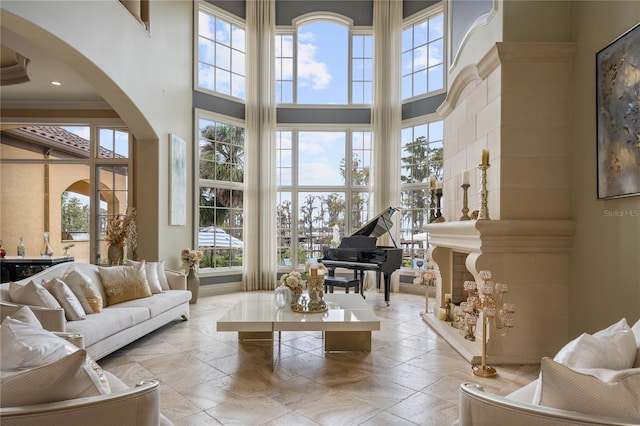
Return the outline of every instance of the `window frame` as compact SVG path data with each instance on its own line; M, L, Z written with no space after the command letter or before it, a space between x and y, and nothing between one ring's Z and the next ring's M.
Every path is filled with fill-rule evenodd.
M361 107L371 107L373 101L373 86L374 82L373 77L374 72L373 67L373 60L371 72L372 76L370 98L372 102L368 103L353 103L353 36L370 36L375 44L372 26L355 26L352 19L338 13L326 12L312 12L298 16L292 21L292 25L288 26L276 26L276 35L293 35L293 75L292 79L293 83L293 97L292 102L285 102L281 103L276 99L276 104L278 108L291 108L295 107L312 108L325 108L329 107L335 109ZM348 88L347 103L341 104L332 104L302 103L298 103L298 32L300 27L315 22L328 22L333 24L344 25L347 29L347 56L347 84ZM279 80L276 79L276 88ZM278 94L276 89L276 98Z
M246 21L216 6L199 0L194 8L193 55L193 90L199 92L230 100L235 102L246 103L246 81L247 57L246 34L247 30L246 25ZM226 21L231 24L242 28L245 32L245 42L244 49L245 61L244 65L245 73L243 77L245 78L244 90L245 96L242 98L229 94L224 93L202 87L199 84L200 79L199 70L200 61L199 48L200 28L199 15L200 11L206 13L216 18ZM233 94L233 88L230 83L230 90ZM229 73L233 74L230 69Z
M351 233L354 229L352 217L353 212L352 203L353 194L359 192L368 192L368 203L365 210L366 218L362 224L372 216L373 198L371 187L371 180L365 185L353 185L352 168L347 166L346 160L349 156L353 157L354 143L354 133L366 132L370 134L371 154L373 156L373 133L370 125L353 125L327 124L323 125L315 124L298 124L294 125L278 125L276 132L291 132L292 180L290 185L282 185L278 184L276 190L277 206L280 206L280 193L291 193L291 234L294 235L299 226L299 193L343 193L345 205L344 213L344 228L340 230L345 236ZM343 186L335 185L299 185L299 134L305 132L328 132L345 133L345 181ZM277 265L278 272L282 272L299 269L304 263L297 258L300 250L297 239L290 246L295 254L290 265L282 265L279 261ZM283 228L277 228L278 234ZM276 171L279 169L276 163ZM369 167L374 166L370 163Z
M449 40L448 29L448 25L446 9L443 4L435 4L408 17L403 20L400 37L402 37L402 33L410 27L424 22L442 13L443 27L443 55L442 59L443 75L442 88L440 89L411 96L407 98L401 98L401 103L405 104L436 96L447 92L447 79L448 69L447 65ZM401 48L399 61L402 65L402 54L404 53ZM402 79L405 71L401 71L400 80L402 86Z
M246 143L246 123L242 120L230 116L196 108L195 110L194 131L194 170L193 176L195 181L194 192L194 224L192 232L194 244L200 251L199 231L200 233L200 195L202 187L211 188L215 187L243 191L243 198L246 191L245 181L239 182L221 181L210 179L200 178L200 132L199 121L203 119L245 129L245 145ZM210 276L229 275L231 273L241 273L243 266L239 265L237 266L232 266L200 268L201 275ZM242 213L244 223L244 202L243 200ZM244 264L244 250L243 248L241 256Z

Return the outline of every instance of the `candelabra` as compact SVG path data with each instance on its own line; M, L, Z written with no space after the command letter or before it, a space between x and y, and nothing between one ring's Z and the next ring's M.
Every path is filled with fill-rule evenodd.
M478 218L480 220L489 220L488 200L487 181L487 170L490 166L490 164L484 162L477 167L481 170L481 179L480 202L480 208Z
M462 211L463 215L460 218L461 221L464 221L472 219L471 218L468 214L469 210L468 205L468 189L471 185L467 183L468 184L462 184L461 186L463 189L463 206Z
M482 358L481 365L472 366L473 374L482 377L494 377L497 373L496 369L487 365L486 360L487 330L492 324L496 330L502 330L500 335L505 336L514 325L515 304L509 303L503 303L503 299L508 290L508 285L491 281L492 275L490 271L480 271L480 276L482 283L478 284L474 281L464 281L464 288L467 293L467 301L462 303L456 310L456 315L463 324L462 330L466 333L464 337L475 342L475 331L480 313L482 313Z

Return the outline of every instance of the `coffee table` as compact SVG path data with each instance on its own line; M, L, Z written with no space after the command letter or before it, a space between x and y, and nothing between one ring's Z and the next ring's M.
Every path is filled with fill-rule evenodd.
M238 332L239 340L264 340L273 341L275 331L280 335L282 331L322 331L324 336L324 348L326 352L341 351L371 351L371 331L380 330L380 322L373 310L362 297L357 294L327 294L323 296L329 308L325 313L296 313L287 308L279 310L275 307L274 293L264 293L250 292L242 294L242 299L237 303L217 321L217 331L229 331Z

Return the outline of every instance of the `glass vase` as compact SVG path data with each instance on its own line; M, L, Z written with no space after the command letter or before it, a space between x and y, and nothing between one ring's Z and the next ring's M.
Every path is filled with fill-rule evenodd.
M17 256L23 258L25 257L25 254L26 250L23 241L23 237L19 237L19 241L17 247Z
M44 243L40 253L42 257L49 257L53 256L53 250L50 244L49 239L49 232L45 230L44 235Z
M279 309L290 308L292 296L290 289L286 285L282 284L275 289L275 300L276 308Z

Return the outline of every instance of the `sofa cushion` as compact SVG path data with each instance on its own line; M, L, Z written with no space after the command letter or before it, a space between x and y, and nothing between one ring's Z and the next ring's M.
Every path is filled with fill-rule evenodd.
M68 269L62 277L62 281L66 283L78 299L82 306L86 314L99 313L102 309L104 302L97 285L92 278L80 270L74 267Z
M134 266L144 262L144 267L147 280L150 290L152 294L157 294L163 291L159 276L159 270L157 262L147 262L145 261L139 262L131 260L127 260L127 265ZM162 270L162 274L164 277L164 270Z
M145 308L129 307L125 308L120 305L114 305L103 309L99 315L88 315L84 321L76 321L67 323L66 331L71 332L83 334L85 341L85 346L88 347L110 336L141 323L150 318L149 309Z
M592 415L634 419L640 422L640 369L611 370L607 369L584 369L574 370L545 357L541 364L541 394L540 405Z
M85 318L86 314L81 303L72 291L63 281L58 278L53 278L48 281L43 280L42 285L54 296L65 312L65 318L69 321L81 320Z
M138 265L128 266L98 267L102 281L103 287L107 296L107 305L114 305L125 301L152 296L146 277L144 266L144 262L140 262Z
M19 304L30 305L51 308L61 308L61 306L52 294L40 284L37 283L32 280L23 285L17 283L11 282L9 286L9 291L12 302Z
M190 301L191 297L190 292L183 290L171 290L154 295L150 298L140 299L124 302L117 306L128 307L136 307L149 309L151 317L154 317L183 303Z
M95 396L108 393L104 388L93 370L86 368L86 351L79 349L51 363L12 375L4 375L0 382L0 406L5 407L22 406L67 400L82 397Z
M627 369L633 366L637 351L637 347L633 333L624 318L616 323L592 335L584 333L564 346L554 357L555 361L572 368L603 368L616 370Z

